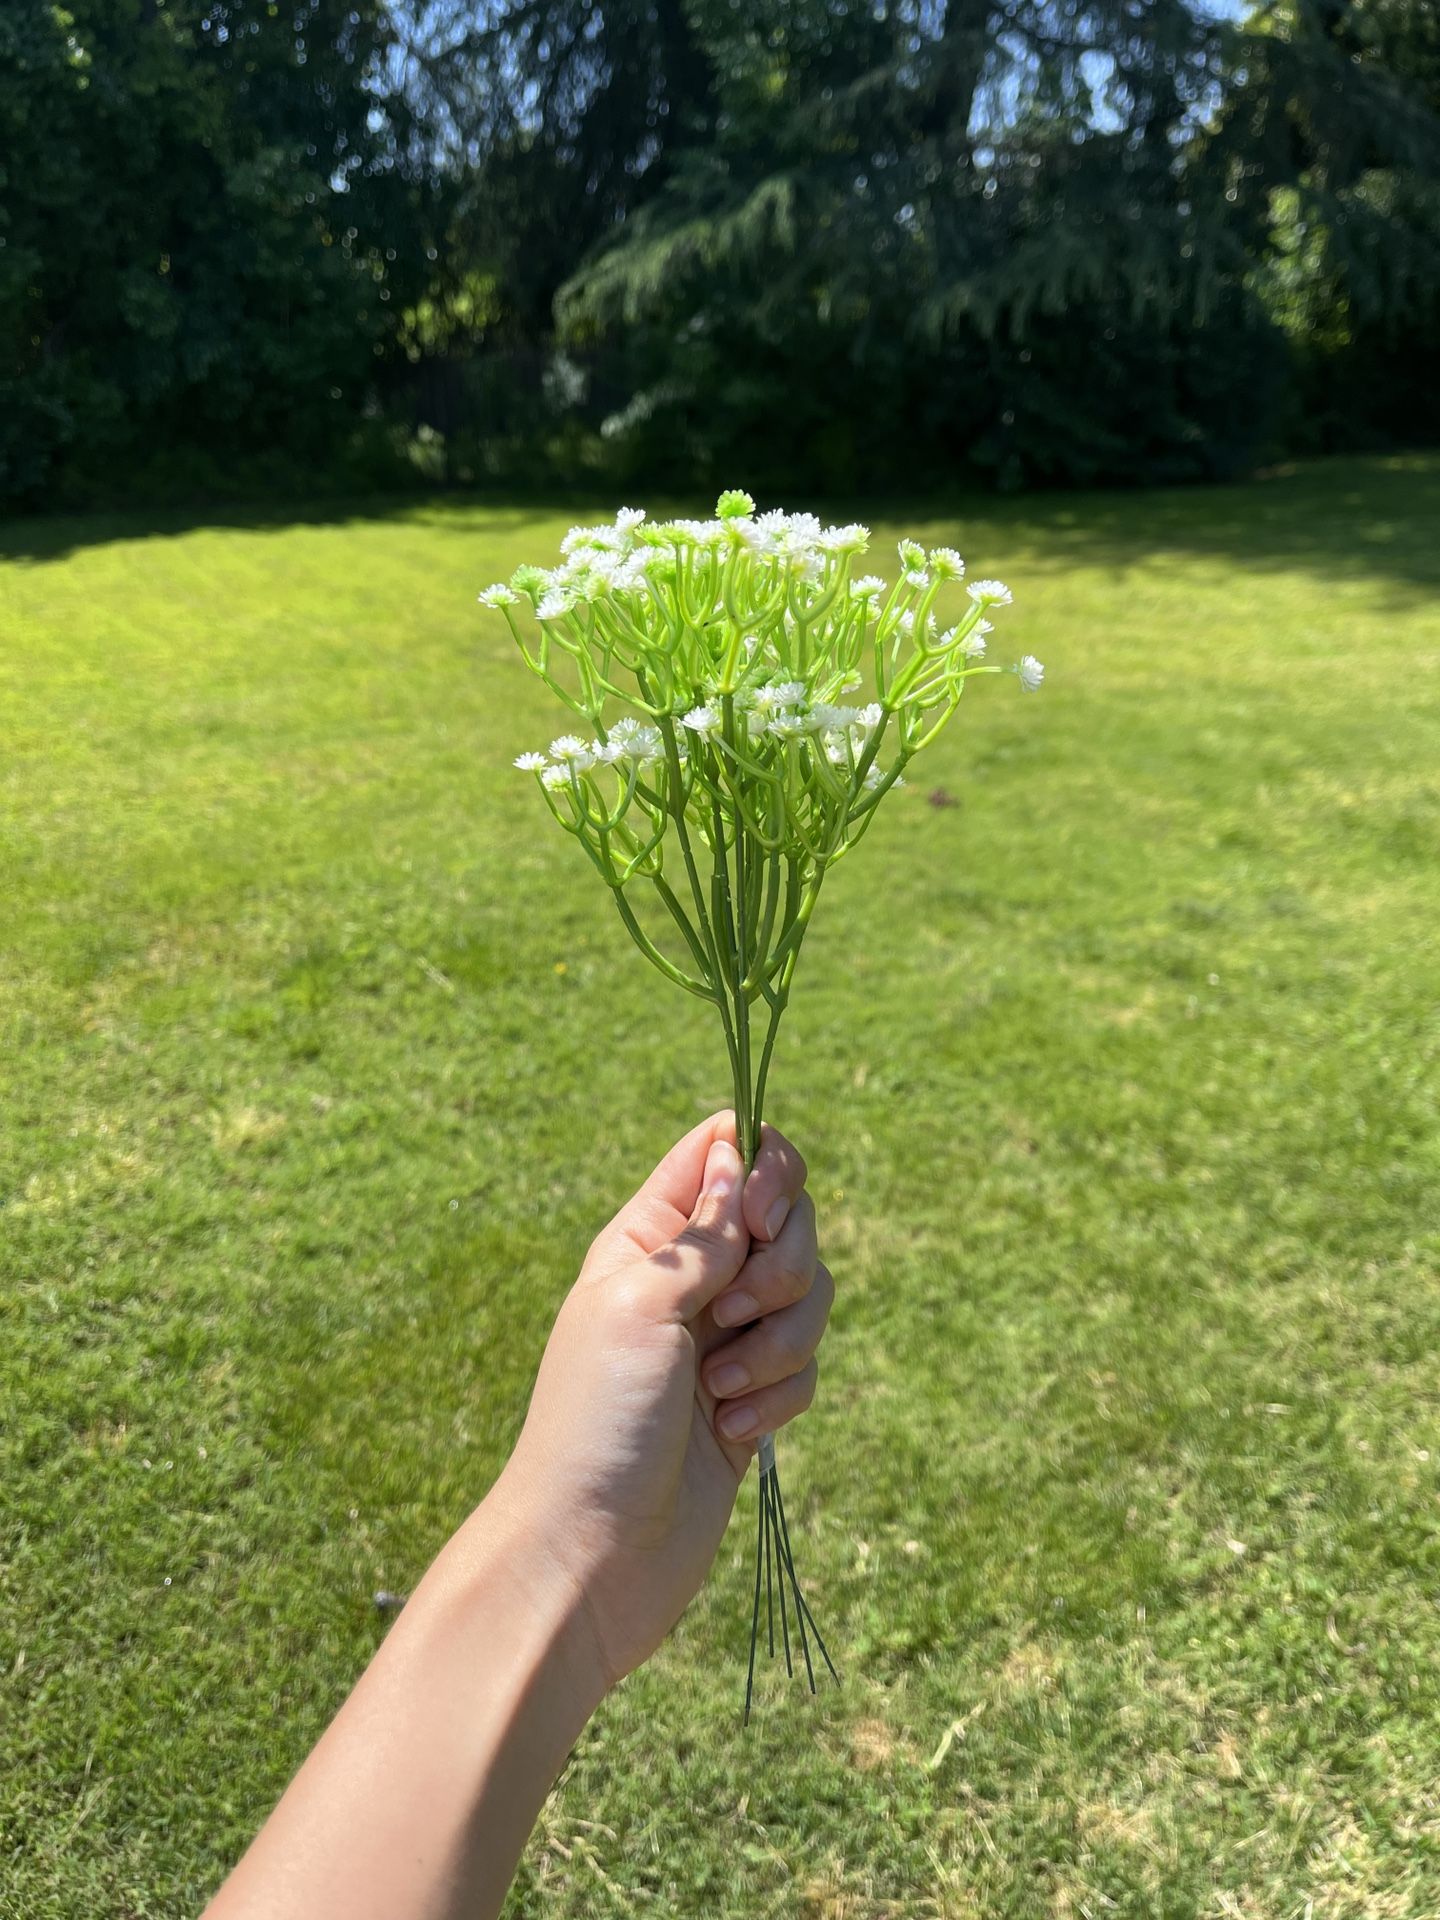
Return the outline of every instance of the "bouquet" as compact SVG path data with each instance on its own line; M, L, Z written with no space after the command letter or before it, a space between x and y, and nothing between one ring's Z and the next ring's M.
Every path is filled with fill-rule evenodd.
M527 664L572 716L574 729L514 761L595 868L635 945L668 981L716 1007L729 1057L739 1152L747 1167L756 1154L775 1041L826 872L861 841L879 806L954 713L970 679L1004 671L988 659L993 614L1011 602L1010 589L992 578L967 583L961 617L942 627L936 602L966 571L957 551L901 540L895 584L856 570L870 537L864 525L824 526L810 513L760 512L743 490L722 493L713 519L650 523L642 510L623 508L612 523L570 529L556 567L525 566L478 597L505 616ZM745 1710L750 1711L763 1584L771 1656L777 1586L786 1669L792 1673L790 1612L812 1692L811 1637L833 1677L836 1673L796 1576L770 1436L761 1439L755 1578ZM1026 691L1039 689L1045 669L1029 654L1010 669Z

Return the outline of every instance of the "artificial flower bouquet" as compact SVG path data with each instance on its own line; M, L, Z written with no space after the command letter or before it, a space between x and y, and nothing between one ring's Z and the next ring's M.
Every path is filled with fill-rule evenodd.
M519 759L558 824L581 845L639 950L670 982L716 1007L730 1061L740 1157L754 1159L777 1032L788 1001L802 943L828 869L859 843L883 800L950 719L971 679L1006 671L988 660L993 614L1011 602L1009 588L992 578L968 581L964 614L942 629L936 601L966 571L957 551L902 539L895 583L856 570L870 538L864 525L824 526L810 513L758 512L747 492L722 493L713 519L651 523L640 509L622 509L612 523L570 529L556 567L524 566L479 599L505 615L526 662L573 717L572 730ZM790 1614L813 1691L810 1639L834 1672L795 1573L771 1438L759 1443L760 1492L746 1715L751 1701L763 1582L772 1655L776 1587L787 1668L792 1669ZM1038 690L1045 670L1030 654L1011 669L1023 690Z

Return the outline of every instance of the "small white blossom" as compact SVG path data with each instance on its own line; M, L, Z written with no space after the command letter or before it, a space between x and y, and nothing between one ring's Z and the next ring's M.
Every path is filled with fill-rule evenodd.
M597 756L612 763L622 758L636 760L640 765L663 758L664 742L659 729L632 716L623 716L610 730L609 738L604 747L596 749Z
M593 553L611 551L628 543L624 541L617 528L608 524L590 526L572 526L563 538L561 544L561 553L567 558L578 555L588 558Z
M903 575L903 584L915 591L923 591L931 585L931 578L928 572L923 569L912 569Z
M870 536L870 528L857 523L825 528L819 536L819 546L826 552L861 552L865 550Z
M622 751L623 755L641 765L653 764L664 757L664 739L658 728L653 726L640 726L623 742Z
M536 609L536 617L542 621L558 619L564 617L570 610L570 598L561 588L551 587L541 598Z
M567 735L556 739L551 744L550 753L553 760L578 771L583 770L594 764L596 757L595 745L576 736Z
M886 591L886 582L878 576L865 576L851 583L851 594L855 598L867 601L877 599Z
M849 752L844 735L838 732L827 735L824 744L824 749L827 760L832 764L838 766L848 765Z
M988 579L981 579L970 582L967 588L968 595L980 605L1006 605L1011 603L1013 597L1008 586L998 580Z
M630 555L616 569L613 576L613 586L616 591L631 592L643 592L649 589L648 569L654 564L656 557L652 551L642 549Z
M680 544L691 544L706 550L719 545L724 536L725 526L719 519L706 521L686 519L680 519L671 523L672 536L677 537Z
M880 725L883 719L883 710L879 703L872 702L860 710L853 725L862 729L868 734Z
M1035 656L1026 654L1022 659L1016 669L1023 689L1029 691L1037 691L1043 682L1045 670L1043 665Z
M859 710L853 707L818 703L811 710L810 718L818 726L827 730L843 730L858 724L860 718Z
M985 656L987 644L985 634L977 628L967 635L961 646L961 654L968 660L982 660Z
M883 777L879 766L872 763L864 777L863 784L867 789L872 790L879 786Z
M773 684L770 690L783 705L792 706L804 700L809 690L804 681L791 681Z
M542 785L549 790L554 790L568 785L571 777L570 770L564 766L551 765L544 768L540 775Z
M491 609L498 609L517 604L520 596L506 584L499 583L488 587L478 595L479 603Z
M621 507L616 514L616 529L622 532L628 532L639 526L645 519L646 513L644 509Z
M929 556L929 564L936 576L943 580L961 578L964 573L964 561L955 549L947 547L939 547L932 550Z
M791 738L801 735L807 731L807 724L804 718L792 712L780 712L768 721L766 731L774 737Z
M712 732L720 725L721 715L714 706L703 704L690 709L682 718L682 725L694 732L702 735Z
M926 555L922 545L912 539L902 539L898 546L898 552L903 568L907 571L922 569L925 565Z
M524 752L514 760L513 765L519 770L527 772L538 772L545 768L548 763L546 755L541 752Z

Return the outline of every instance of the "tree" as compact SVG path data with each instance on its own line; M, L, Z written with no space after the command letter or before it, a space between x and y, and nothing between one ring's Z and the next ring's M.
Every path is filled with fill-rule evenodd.
M187 448L214 462L255 453L314 460L362 414L389 333L406 183L393 164L393 128L372 90L383 67L387 28L380 0L355 0L344 13L307 0L280 7L255 0L19 0L0 16L0 355L0 497L82 496L96 475L118 476L159 449Z

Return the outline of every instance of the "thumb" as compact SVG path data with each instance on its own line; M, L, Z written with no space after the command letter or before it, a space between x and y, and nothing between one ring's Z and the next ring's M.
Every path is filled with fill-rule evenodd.
M705 1163L701 1190L689 1221L673 1239L650 1254L642 1265L648 1291L658 1318L688 1323L737 1276L748 1255L750 1243L743 1215L744 1166L734 1145L722 1138L711 1143Z

